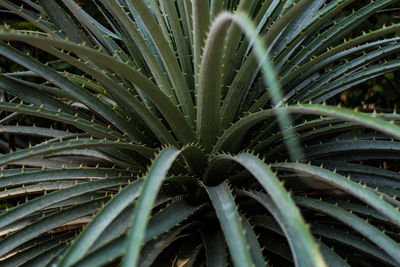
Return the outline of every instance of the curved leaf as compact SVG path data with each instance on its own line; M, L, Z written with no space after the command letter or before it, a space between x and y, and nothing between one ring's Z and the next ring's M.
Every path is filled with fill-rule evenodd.
M87 47L70 42L58 40L40 36L1 32L0 39L17 40L27 42L38 47L43 46L47 47L51 45L58 48L66 49L87 57L96 62L104 65L124 77L130 81L146 94L165 117L168 122L183 142L190 142L194 141L194 134L192 130L186 122L182 120L183 116L177 108L172 103L167 96L160 92L158 88L137 70L116 60L109 56ZM63 88L67 85L71 94L86 103L83 97L87 97L89 102L94 98L96 103L100 102L93 95L89 96L87 92L83 95L78 95L82 90L67 79L59 75L55 76L56 72L47 68L43 71L44 65L40 65L32 59L26 62L26 56L17 51L2 44L0 53L5 53L14 60L28 67L32 64L35 68L36 72L43 70L42 76L51 80L59 79L60 83L55 84ZM114 111L108 118L115 118L117 123L122 118L118 119ZM99 112L100 115L110 109L106 107L103 112ZM124 124L128 123L124 120ZM103 106L103 104L98 104Z
M87 227L85 227L83 231L68 249L59 264L59 266L70 266L81 259L104 230L121 212L139 196L143 180L136 180L127 186L108 202L104 208L97 214Z
M386 252L398 263L400 263L400 245L380 230L369 223L360 218L355 215L333 205L315 199L302 197L295 197L295 201L300 205L310 208L333 217L338 220L343 222L351 227L358 232L366 237Z
M129 231L126 244L126 253L123 259L123 267L137 266L141 246L145 236L145 231L147 227L149 216L155 200L164 178L178 155L182 152L174 148L170 147L171 148L166 148L159 153L153 162L144 180L144 184L141 191L140 196L135 206L132 222L133 227Z
M252 259L249 246L246 239L245 232L242 224L242 220L240 216L229 188L227 184L224 182L217 186L207 186L206 188L211 200L217 215L227 243L235 266L252 266L254 263Z
M261 185L271 196L273 203L275 203L281 212L283 221L287 229L293 230L293 244L297 244L297 246L293 248L293 252L296 263L309 266L323 266L326 264L323 259L316 243L309 231L304 221L304 220L289 193L287 192L278 179L264 162L252 154L246 153L242 153L234 157L226 155L217 156L214 161L221 159L224 161L228 160L236 162L240 164L250 172L257 180ZM216 179L223 179L224 177L215 176L213 172L219 169L218 162L214 165L209 166L211 169L206 173L205 182L214 183Z
M239 13L234 14L226 13L221 13L216 19L212 27L207 44L218 43L219 37L223 31L226 31L227 23L233 22L239 26L245 34L247 38L253 42L253 52L263 72L263 79L265 83L268 83L271 89L269 92L271 96L273 104L277 105L283 98L276 75L267 51L254 26L247 16ZM220 82L217 82L217 94L213 93L207 98L208 94L205 94L205 87L202 91L202 86L208 86L207 91L211 90L207 83L201 84L199 92L201 97L205 103L210 102L213 106L219 101L220 95ZM289 127L291 120L285 109L276 109L276 113L279 124L282 130L287 129L289 132L286 137L291 135L291 128ZM227 124L226 120L231 121L231 117L236 113L235 104L232 104L233 108L231 107L224 109L224 106L221 107L222 117L220 128L224 128ZM302 158L302 151L296 138L292 138L292 144L288 148L290 156L294 159ZM219 65L219 61L212 63L208 62L207 58L212 56L215 48L218 55L219 48L214 46L212 51L207 45L202 63L202 66L210 64L212 66ZM210 110L210 104L206 104L208 108L207 112L202 111L201 105L198 110L198 120L206 113L214 111L215 107ZM205 75L215 75L210 73L215 72L215 67L208 67L205 71ZM235 100L227 99L229 96L223 101L229 106L231 101L236 102L240 97L232 98ZM219 113L205 116L205 120L210 119L215 122L211 117L216 115L217 118ZM202 78L207 80L206 76L203 77L202 69L201 67L199 82L203 81ZM308 3L309 0L303 0L299 6ZM219 79L221 69L219 69L215 78ZM293 8L294 12L300 12L301 9ZM201 128L197 127L200 133L200 140L202 136ZM217 124L212 122L211 129L213 129ZM279 25L275 27L280 28L281 22L278 22ZM198 126L202 126L200 121L198 121ZM207 141L204 145L210 145ZM213 140L206 137L206 140ZM199 106L203 103L199 101ZM220 48L223 48L221 43ZM213 32L215 28L215 33Z
M300 163L277 163L272 165L274 169L281 170L289 171L293 171L300 175L304 175L330 184L342 190L351 194L355 197L363 201L390 219L390 221L399 226L400 226L400 211L395 208L374 193L369 190L367 190L366 186L361 185L332 172L318 167Z
M26 203L11 209L0 215L0 228L8 225L28 215L65 200L91 192L99 190L113 187L117 187L125 183L126 183L126 179L109 179L84 183L69 187L69 188L61 190L46 194L40 197L33 199Z
M326 262L329 262L329 265L338 266L349 266L342 258L329 248L323 243L319 242L320 249L323 256ZM257 216L252 217L252 221L257 225L277 233L281 235L285 235L284 234L277 223L276 223L275 219L271 217L263 216L255 215ZM254 194L249 192L241 191L245 194L251 197L257 197L254 199L260 198L255 195L261 196L259 192ZM263 202L265 206L267 204L270 210L274 210L273 212L277 211L275 205L271 205L272 203ZM270 201L270 199L261 197L264 200Z
M142 145L136 145L128 143L120 142L119 140L115 141L88 139L84 140L71 140L63 141L55 143L43 143L27 149L23 149L0 156L0 165L5 165L11 162L39 155L44 155L71 149L83 148L96 147L117 147L121 148L135 151L142 155L146 158L152 158L154 154L153 149L148 148Z
M44 218L36 222L31 224L20 230L4 238L0 242L0 255L5 256L6 253L20 245L24 242L58 226L62 226L63 224L88 214L91 214L101 207L101 200L97 200L88 203L79 205L75 207L69 208Z
M205 229L201 231L205 250L207 266L226 266L227 262L227 257L225 245L225 241L223 233L219 230Z
M400 140L400 126L394 124L394 123L378 118L378 114L368 114L334 106L306 104L300 104L285 107L281 107L277 109L285 109L288 114L305 114L323 116L327 116L338 119L355 123L356 124L379 131ZM230 127L219 139L212 152L215 153L219 150L230 150L229 143L245 133L253 126L257 123L275 115L275 109L270 109L268 110L263 110L252 114L240 120ZM379 115L381 117L385 117L380 115Z
M39 182L46 182L62 180L95 179L110 179L122 177L133 177L134 173L128 171L115 169L99 168L81 168L77 169L49 169L35 170L28 169L24 170L18 169L19 174L5 175L0 176L0 187L14 186Z
M106 118L124 132L127 132L128 136L136 140L135 135L131 134L135 132L134 128L118 114L116 113L109 107L91 94L77 86L73 83L49 67L15 49L0 42L0 54L9 58L25 67L33 70L41 75L41 76L69 92L73 96L81 101L101 116Z

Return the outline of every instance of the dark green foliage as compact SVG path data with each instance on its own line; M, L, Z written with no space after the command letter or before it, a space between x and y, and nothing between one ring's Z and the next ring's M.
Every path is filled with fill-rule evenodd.
M339 266L400 266L400 178L398 165L400 158L400 116L392 111L385 113L371 109L351 110L334 105L340 100L354 107L368 108L382 103L373 97L391 87L393 99L385 102L393 108L398 95L400 25L389 14L395 14L399 3L394 0L355 1L295 0L278 1L232 0L120 0L82 1L62 0L20 1L0 0L0 7L22 18L23 22L7 24L0 27L1 89L0 116L0 266L9 266ZM365 96L364 103L359 103L360 95Z

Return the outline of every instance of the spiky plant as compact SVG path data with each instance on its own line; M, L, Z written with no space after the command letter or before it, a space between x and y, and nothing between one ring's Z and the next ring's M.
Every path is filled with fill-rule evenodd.
M400 157L400 118L396 113L360 112L322 103L349 88L399 68L399 23L356 35L360 25L376 12L398 1L378 0L362 3L360 9L352 10L353 0L258 1L254 0L114 0L92 1L86 11L73 0L25 0L22 7L18 1L0 0L0 6L20 16L35 26L37 31L16 30L4 24L0 32L0 55L26 68L18 72L9 72L5 65L0 76L2 123L1 187L0 244L1 266L115 266L121 262L123 266L262 266L266 265L291 266L400 265L400 206L399 197L400 176L394 169L380 168L381 164L396 163ZM34 53L21 53L21 42L25 43ZM87 13L97 9L96 19Z

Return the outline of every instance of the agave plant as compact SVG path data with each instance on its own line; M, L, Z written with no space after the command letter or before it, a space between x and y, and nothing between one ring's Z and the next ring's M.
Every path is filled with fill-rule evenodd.
M24 67L19 72L10 72L4 67L0 76L1 102L1 173L0 254L1 266L190 266L293 266L400 266L400 204L399 195L400 177L395 168L387 168L388 163L395 164L400 157L400 115L367 110L363 112L325 104L326 101L350 88L400 68L398 56L400 23L357 34L359 27L378 11L398 1L378 0L363 3L361 8L352 11L354 0L287 0L283 1L227 0L114 0L92 1L86 10L73 0L14 1L0 0L0 6L30 22L37 30L16 30L5 24L0 29L0 55ZM20 42L33 51L38 53L22 53Z

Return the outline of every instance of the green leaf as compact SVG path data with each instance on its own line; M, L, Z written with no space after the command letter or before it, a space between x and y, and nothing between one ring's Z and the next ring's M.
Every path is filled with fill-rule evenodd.
M370 43L342 51L319 62L314 62L311 67L309 63L306 69L301 68L303 72L302 75L297 75L295 79L288 84L286 78L281 79L281 83L285 84L285 88L289 88L291 89L283 100L287 102L291 97L293 102L300 97L310 94L316 94L315 91L319 91L321 87L330 87L334 84L338 85L335 79L339 78L343 83L338 87L345 89L349 87L348 84L352 86L372 77L371 70L373 68L378 75L385 72L384 70L376 71L376 66L370 67L368 71L370 72L366 79L355 78L355 75L351 75L356 82L352 83L347 81L352 80L346 77L349 76L348 72L352 72L353 70L367 65L372 62L396 52L399 49L398 38L392 38ZM315 79L313 77L311 83L303 83L312 77L309 76L317 72L317 71L325 68L330 64L341 59L344 60L344 64L339 62L338 66ZM267 103L263 100L266 98L262 95L251 108L251 111L256 111L256 108L264 106ZM344 57L361 52L363 54L349 61ZM320 102L331 94L326 94L327 96L318 100ZM375 49L364 54L366 49ZM301 95L297 96L300 92Z
M400 245L380 230L371 224L355 215L333 205L315 199L302 197L295 197L295 200L298 204L317 211L330 216L346 224L354 229L374 243L385 251L389 255L398 263L400 263Z
M377 114L367 114L343 108L332 106L322 105L302 104L300 105L294 105L285 107L281 107L278 109L284 109L290 114L294 113L314 115L322 116L326 116L347 121L384 133L397 139L400 139L400 127L392 123L377 117ZM214 146L213 153L219 150L230 151L229 144L239 136L243 135L253 125L275 115L275 109L269 109L250 114L233 125L220 137L216 145ZM382 117L384 116L378 115Z
M170 84L159 63L156 59L156 55L151 50L148 46L145 41L145 36L141 35L137 28L135 27L133 22L127 15L124 11L121 6L114 1L107 1L107 4L110 8L116 14L116 18L120 21L121 26L124 27L129 36L131 41L134 42L140 51L146 62L148 67L149 68L161 90L169 97L174 104L177 104L176 97L172 91Z
M191 9L192 21L193 40L192 42L193 48L192 52L193 56L194 75L195 81L195 93L198 94L198 79L200 71L200 65L202 60L201 57L203 53L202 48L205 44L210 23L209 5L209 1L197 0L191 0L191 8L190 6L190 1L187 1L187 8Z
M377 178L378 179L389 179L398 182L400 182L400 173L389 170L384 169L366 165L362 165L353 163L345 163L337 162L333 163L333 162L329 164L324 164L324 168L336 169L337 171L338 172L362 174L363 175L370 175Z
M78 205L75 207L64 209L61 211L30 224L24 228L4 238L0 242L0 256L6 256L8 252L32 238L33 238L54 228L61 226L66 223L81 217L85 215L91 214L101 207L102 200L96 200L86 204Z
M73 265L77 267L96 266L101 266L122 255L125 253L125 245L124 247L125 241L125 235L117 239L108 243L103 247L95 251L80 261ZM180 226L178 226L170 231L169 233L177 235L189 225L187 224ZM167 232L163 237L160 238L161 240L166 237L171 237Z
M175 6L175 3L167 0L160 1L161 6L163 6L164 10L168 15L168 22L170 26L172 32L171 39L175 40L176 47L176 51L179 55L179 61L181 66L182 72L184 76L189 90L194 90L194 76L191 59L188 46L184 34L184 29L181 25L182 20L179 16L178 11Z
M348 51L366 48L367 47L375 46L375 44L383 43L387 43L393 40L397 41L399 38L390 38L374 42L361 45L357 47L358 45L376 38L399 30L400 25L392 25L387 27L373 31L350 40L332 48L315 58L310 59L309 61L302 65L296 65L299 67L292 71L287 74L282 80L282 84L286 84L293 79L299 76L300 73L308 73L316 69L316 66L325 61L330 61L333 59L337 59L340 54L345 55L344 51ZM299 78L305 77L302 74Z
M54 138L58 138L67 136L71 135L71 134L65 131L54 129L50 129L45 127L27 126L17 125L19 126L7 125L4 125L0 126L0 133L5 133L14 134L25 135L36 136Z
M322 27L328 22L332 19L334 19L336 15L353 2L355 0L344 0L340 1L335 1L328 4L314 16L312 20L310 20L296 36L290 40L281 54L277 56L274 60L277 62L281 62L284 58L301 44L305 36L309 36Z
M17 5L7 0L3 0L0 2L0 6L1 6L9 10L25 19L31 23L45 32L54 34L60 36L61 34L55 31L57 31L57 30L55 26L42 17L38 15L34 14L26 9L22 8L22 9Z
M381 154L388 159L393 158L391 157L397 158L400 151L400 142L391 141L371 140L364 140L352 139L354 140L344 141L339 140L337 141L329 142L317 145L313 145L306 148L305 151L306 158L310 159L321 158L341 158L343 161L348 160L347 155L352 160L374 159L378 159ZM365 151L372 152L369 154L363 155Z
M121 131L126 132L134 141L135 137L132 133L136 131L132 129L132 125L129 125L126 120L125 120L105 104L89 93L76 85L55 71L36 60L7 45L0 43L0 54L9 58L21 65L33 70L38 73L43 77L58 86L65 89L73 96L81 101L101 116L106 118L118 127Z
M327 43L329 43L337 38L340 38L341 35L359 23L365 20L377 10L381 9L386 6L396 1L397 0L376 0L366 5L356 12L354 12L348 16L336 23L331 27L312 40L306 47L291 60L291 66L296 66L301 64L305 59L309 58L314 54L321 49L321 47ZM291 68L287 68L283 70L283 74L286 74L291 71L293 67ZM345 0L340 2L346 2Z
M340 124L330 125L325 127L315 128L308 132L297 135L298 140L304 143L305 142L310 140L314 140L318 138L324 138L325 135L329 137L333 134L339 134L348 131L352 130L363 129L360 125L355 125L352 123L342 123ZM274 138L269 138L266 140L261 142L253 148L253 151L257 152L271 146L275 146L273 142L279 141L283 141L281 134L277 134ZM265 153L266 157L270 157L273 158L278 153L285 149L285 144L280 144L271 149L269 152ZM289 144L291 142L284 140ZM295 130L298 127L294 127Z
M14 161L28 158L39 155L44 155L58 152L67 150L83 148L98 147L112 147L126 149L131 150L137 152L142 155L146 158L152 158L154 154L153 149L148 148L142 145L137 145L130 143L125 143L118 140L114 141L89 139L82 140L72 140L62 141L55 143L43 143L30 148L23 149L0 156L0 165L5 165L10 163Z
M140 128L142 120L148 127L147 131L152 130L155 134L155 135L162 143L175 144L176 142L168 130L156 115L152 113L150 109L129 91L132 89L126 89L122 87L122 84L117 84L116 81L112 80L112 75L108 73L108 76L86 64L85 63L55 49L48 49L44 47L39 47L42 49L65 61L92 76L104 86L96 89L102 95L111 96L111 97L125 113L127 121L135 121L135 126ZM87 80L83 79L85 81L79 85L85 88L90 88L90 84ZM141 133L136 133L139 140L148 141ZM66 73L65 75L71 80L76 80L76 76ZM58 92L56 95L60 95ZM130 83L128 86L131 87Z
M33 265L32 261L35 262L39 257L44 256L51 259L51 255L54 250L66 247L69 241L77 235L74 233L68 233L61 236L52 237L50 240L31 245L30 247L10 257L5 260L2 260L2 265L6 267L22 266L24 263Z
M277 105L283 96L280 90L276 75L270 59L266 49L255 28L251 21L244 15L239 13L235 14L223 13L218 16L212 27L211 32L213 31L214 27L217 29L222 26L231 21L237 24L245 34L247 38L253 42L253 49L254 55L261 66L263 73L263 79L265 83L268 83L271 89L270 92L273 104ZM284 109L277 109L276 113L280 126L282 130L289 128L288 131L291 132L289 125L291 120L290 118ZM302 158L302 151L296 138L293 138L291 146L288 146L289 153L293 159ZM236 113L235 108L226 108L224 111L224 106L222 106L222 118L220 127L224 128L227 124L226 119L229 119L229 123L231 121L232 115ZM230 104L230 99L225 99L224 105L226 103ZM236 101L241 97L236 97L231 101ZM219 30L223 31L223 28L218 30L215 34L219 34ZM202 65L207 63L204 58ZM216 35L210 35L211 40ZM226 114L227 110L231 115ZM306 2L310 0L303 0ZM289 132L287 136L291 135Z
M146 242L171 229L175 226L179 224L189 216L193 214L200 206L196 207L189 205L183 200L181 201L174 201L164 209L152 216L146 231L145 242ZM114 240L116 238L128 230L131 225L133 210L134 212L134 206L129 206L122 212L113 221L103 232L90 249L90 253L100 248L110 241ZM167 196L161 194L152 208L156 208L161 205L165 205L166 201L171 201L171 197Z
M141 1L131 1L132 4L142 20L155 44L158 51L168 73L168 75L175 90L179 102L182 106L181 108L189 125L192 125L195 117L195 111L194 106L190 92L188 89L189 88L184 79L180 68L178 62L174 53L170 48L167 41L162 34L159 26L153 18L149 10L145 4Z
M66 249L67 245L68 244L63 243L59 245L50 250L49 250L34 258L22 265L21 266L21 267L25 267L44 266L49 266L47 265L53 261L58 255L62 253L62 251Z
M54 182L43 182L36 185L29 185L15 188L5 189L4 191L0 192L0 198L1 200L20 197L25 196L23 195L27 196L31 194L35 195L36 194L40 194L57 190L65 189L73 186L79 183L78 181L56 181Z
M159 91L157 86L151 82L137 70L106 55L90 48L70 42L57 40L45 37L20 34L4 33L0 33L0 39L17 40L27 42L38 47L42 46L46 47L50 45L60 48L70 50L80 55L88 57L92 60L109 68L127 79L135 85L146 94L165 117L167 121L178 137L183 143L189 143L195 140L193 131L185 121L182 114L172 103L166 95ZM5 52L8 57L12 57L14 61L18 60L19 63L28 67L34 63L35 73L43 69L42 76L51 80L61 79L60 83L55 83L64 89L64 82L68 86L69 92L78 99L82 100L86 104L91 107L91 103L86 103L85 99L87 98L89 102L92 101L98 105L104 106L105 104L101 102L96 98L85 91L78 87L67 79L58 75L55 77L55 72L41 65L40 66L32 59L27 61L26 56L6 46L1 46L0 53ZM105 115L109 118L114 118L116 122L123 120L126 126L128 122L121 117L107 106L105 109L100 110L96 113ZM113 113L105 114L104 111L109 111ZM130 136L134 141L136 136ZM12 55L10 51L14 51Z
M75 23L74 21L67 12L59 6L55 0L39 0L40 6L45 10L47 14L50 18L52 22L66 34L70 40L76 43L88 42L88 39L86 37Z
M147 227L149 217L155 200L164 178L178 155L179 155L180 151L171 147L170 148L166 148L161 151L154 160L145 178L143 188L135 206L132 223L133 227L129 230L126 246L126 253L123 259L123 267L137 266L138 262L140 249L145 236L145 231Z
M318 167L300 163L277 163L273 164L273 168L278 170L293 171L300 175L304 175L307 177L311 177L318 180L329 184L346 192L363 201L369 205L374 208L379 212L387 217L390 221L399 226L400 226L400 211L395 208L390 204L385 201L379 196L367 189L367 187L360 184L354 182L338 174L336 174L328 170ZM312 180L310 183L312 184Z
M229 188L227 184L224 182L217 186L207 186L206 188L218 217L222 229L235 266L251 266L255 263L252 260L249 246L246 239L245 233L240 216Z
M125 137L114 130L110 128L105 127L102 125L85 119L78 116L73 116L65 113L60 110L56 111L49 110L41 108L21 104L17 104L4 102L0 102L0 109L2 110L20 113L23 114L46 118L51 120L63 122L76 127L94 135L100 137L104 138L108 138L112 140L121 139L125 139Z
M180 226L175 226L179 224L190 215L197 210L198 207L193 207L181 201L174 202L164 210L161 211L151 219L147 228L144 242L147 242L169 231L173 231L177 230L181 231L191 224L183 224ZM91 262L96 262L100 265L103 264L124 254L126 247L126 235L120 235L126 230L124 229L115 236L113 232L113 237L109 239L109 233L107 233L107 242L100 240L101 245L98 244L98 240L97 239L94 248L87 256L77 263L76 266L85 266ZM127 209L123 212L130 218L132 214L131 209ZM127 221L126 216L124 216L122 222L116 222L118 227L122 223ZM182 211L175 213L180 207L184 207Z
M267 32L265 36L263 36L263 41L269 46L273 41L290 23L293 20L307 8L314 0L301 0L290 8L273 23L270 28Z
M74 264L74 266L78 267L78 266L82 267L93 266L101 266L111 261L119 256L123 255L125 251L124 247L124 243L125 239L122 237L126 237L124 236L110 242L106 245L100 249L87 256L80 261Z
M251 256L254 262L254 265L260 267L269 266L265 261L262 252L262 250L258 241L258 239L253 229L253 227L250 223L245 216L241 216L241 218L246 237L248 243L250 247L250 250Z
M81 259L84 256L91 246L101 234L106 227L130 204L139 196L143 180L136 180L127 186L108 202L104 208L97 214L87 227L85 227L83 231L68 249L59 264L59 266L70 266Z
M88 255L91 253L104 246L108 243L120 237L129 230L133 212L134 210L134 203L123 210L107 227L96 240L90 248L87 254ZM154 205L153 208L156 208L164 204L172 199L166 196L161 196ZM125 244L121 244L122 247Z
M51 110L56 111L60 109L64 112L73 115L78 112L76 110L60 101L59 101L48 95L41 92L36 89L24 84L24 83L18 81L17 79L8 77L4 75L0 75L0 88L4 91L16 96L23 100L24 100L37 106L41 106L44 108ZM83 117L82 113L78 114Z
M120 39L119 37L109 30L103 26L92 17L83 10L78 4L73 1L62 0L66 7L68 7L72 14L79 22L85 26L84 29L88 32L90 31L91 35L95 37L98 41L96 42L102 44L112 53L117 50L122 49L111 40L113 39L107 38L110 36L116 39Z
M386 73L395 71L400 68L400 62L396 60L392 61L384 62L383 64L375 65L349 75L347 74L344 78L340 78L330 83L327 81L328 84L322 85L315 87L313 86L307 87L303 90L296 96L295 100L302 102L307 102L311 100L316 103L320 103L330 98L331 97L344 91L348 88L348 84L349 85L353 86L377 76L382 75ZM395 51L400 49L399 45ZM370 53L369 56L373 56L373 53ZM351 67L353 62L348 65ZM382 51L379 51L379 54L382 54ZM316 91L312 89L317 88ZM340 75L340 72L337 74Z
M283 221L286 227L285 228L293 230L293 243L297 245L295 250L293 251L295 260L299 265L301 262L309 266L324 266L325 263L320 253L316 243L309 231L304 221L304 220L290 195L282 185L278 178L274 175L270 169L262 160L251 154L247 153L241 153L234 157L226 155L217 156L215 159L222 159L234 161L238 163L248 170L252 175L271 196L273 203L275 203L281 212ZM208 180L213 179L223 179L224 177L215 176L214 171L210 169L204 178ZM216 164L213 169L218 170L219 166Z
M201 232L203 240L205 250L207 266L227 266L227 257L225 245L225 241L223 233L220 230L204 229Z
M318 0L302 6L302 10L300 14L293 20L291 22L287 22L287 25L283 31L280 35L278 40L274 43L276 43L271 52L274 58L276 53L280 53L285 47L287 42L293 38L298 34L299 34L302 28L305 24L309 22L314 14L318 12L321 6L325 4L325 0Z
M159 255L169 244L180 238L178 237L181 237L177 235L182 231L184 227L180 226L181 227L178 226L150 241L143 246L139 259L139 265L137 266L144 267L150 266L153 262Z
M222 80L221 76L223 52L225 35L230 24L231 19L229 15L224 16L220 14L213 23L208 36L203 54L201 58L201 64L199 70L197 93L197 120L196 131L200 143L208 149L214 144L220 131L220 103Z
M0 215L0 228L8 225L28 215L65 200L91 192L103 189L119 186L126 183L126 179L117 178L119 179L107 179L98 181L94 181L80 184L61 190L46 194L40 197L38 197L24 204L18 206L14 208L10 209L6 212Z
M379 248L362 238L353 234L322 225L317 224L312 226L311 231L316 234L335 241L340 242L355 249L362 251L368 254L373 256L381 261L386 264L390 264L395 266L397 263L386 253Z
M242 31L237 25L233 24L229 26L229 29L224 40L230 40L225 42L224 54L223 59L221 77L223 81L222 84L224 86L223 91L223 98L225 95L227 90L227 86L229 86L234 76L236 67L241 64L241 62L236 64L237 59L244 59L247 53L247 51L242 51L238 50L239 46L246 46L246 50L248 49L249 42L245 39L241 44L242 35ZM239 1L238 6L235 12L239 12L251 15L251 11L260 1L247 0ZM262 7L257 13L263 13L269 4L264 2ZM257 23L257 17L254 21L254 23ZM216 4L217 3L222 1L216 0Z
M194 213L202 206L193 206L189 204L184 200L178 200L173 202L162 210L162 211L151 217L145 236L145 240L149 240L162 234L168 229L173 229L177 225L177 221L181 221Z
M319 241L319 246L323 257L326 262L329 262L329 265L334 266L349 266L342 258L329 248L323 243ZM281 230L279 225L273 217L261 216L257 215L252 217L252 221L254 221L256 225L265 228L281 235L285 235L285 233ZM280 217L279 213L276 214L277 211L276 206L271 203L268 203L268 206L272 212ZM239 191L250 196L252 196L250 192ZM269 202L270 202L269 198L263 198ZM255 193L259 196L262 195ZM290 243L290 238L289 241Z

